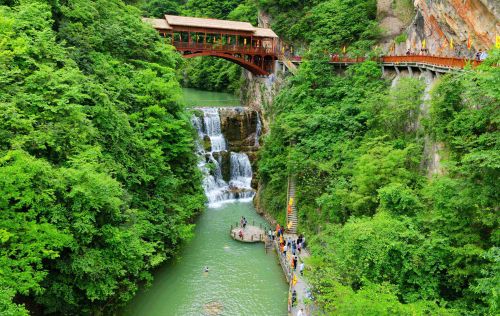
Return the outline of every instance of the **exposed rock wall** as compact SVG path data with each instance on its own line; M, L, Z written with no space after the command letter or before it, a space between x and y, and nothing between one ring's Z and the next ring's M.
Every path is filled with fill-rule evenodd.
M383 77L392 81L391 87L395 87L401 78L408 77L417 78L425 83L425 87L423 100L420 106L420 114L414 123L414 129L422 129L422 120L428 117L430 107L431 97L430 92L439 79L434 72L426 70L418 71L416 70L411 73L405 70L402 70L398 73L391 71L386 71ZM445 172L441 163L443 157L446 157L446 149L443 143L439 142L435 142L424 130L422 134L424 148L420 166L422 170L426 171L427 175L431 177L437 174L443 174Z
M231 108L223 108L219 111L221 120L221 125L222 131L225 136L228 145L231 151L238 152L246 152L251 162L254 162L256 158L256 152L259 147L257 131L257 126L260 119L257 112L251 108L237 107Z
M413 21L404 29L404 23L394 14L393 3L403 0L378 0L379 12L382 27L388 30L388 37L384 41L385 50L388 50L390 45L395 42L391 39L398 33L398 29L408 34L407 41L396 45L395 54L404 54L409 47L413 51L419 52L422 47L422 42L425 38L427 48L430 54L456 56L470 56L480 49L486 50L492 48L495 43L496 35L500 33L500 0L414 0L415 11ZM466 47L470 37L472 45L471 51ZM453 39L453 48L450 48L450 43Z

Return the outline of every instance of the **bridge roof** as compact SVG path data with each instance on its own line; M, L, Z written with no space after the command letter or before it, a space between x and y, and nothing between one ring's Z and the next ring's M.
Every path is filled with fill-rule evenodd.
M152 25L155 29L168 30L172 30L172 28L167 22L165 19L159 19L147 18L143 18L143 22L144 21Z
M258 28L256 27L254 32L254 36L260 37L277 38L279 38L278 37L272 29L266 28Z
M172 26L176 26L193 27L202 28L217 29L232 30L253 32L257 29L247 22L232 21L213 19L189 17L169 15L165 15L166 22Z

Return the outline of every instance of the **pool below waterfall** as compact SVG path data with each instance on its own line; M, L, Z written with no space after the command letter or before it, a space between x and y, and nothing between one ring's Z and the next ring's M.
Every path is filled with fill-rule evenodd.
M125 315L137 315L162 316L177 315L182 316L193 315L245 315L274 316L287 315L287 291L288 287L274 252L266 254L262 243L251 244L241 243L230 239L229 232L231 223L235 224L244 215L250 223L268 225L255 211L251 202L240 202L236 201L223 204L217 208L209 208L198 218L194 238L184 246L177 259L165 265L157 271L152 287L140 292L127 308ZM204 272L205 265L209 268L209 273Z

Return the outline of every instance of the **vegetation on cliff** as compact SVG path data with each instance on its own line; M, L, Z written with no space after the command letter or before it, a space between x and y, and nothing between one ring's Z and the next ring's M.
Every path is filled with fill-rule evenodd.
M343 315L377 315L396 314L401 315L456 314L493 315L498 312L498 292L500 259L498 225L500 149L498 128L500 96L500 69L486 64L475 70L469 69L460 74L443 76L432 89L429 115L421 114L425 84L416 78L401 78L393 88L382 79L379 67L373 61L349 67L345 76L338 76L318 55L311 55L268 110L272 119L271 129L260 156L259 171L263 186L262 205L283 223L287 176L295 173L297 180L297 199L301 228L316 237L311 240L312 270L309 276L315 288L317 300L327 312ZM426 147L433 142L442 143L446 149L443 174L428 175ZM489 62L495 64L500 60L498 50Z
M179 243L191 235L190 219L203 206L204 198L200 185L193 148L192 128L180 103L180 87L176 79L175 71L180 59L169 46L162 44L156 32L141 21L139 10L118 0L83 0L65 1L22 0L18 1L0 1L0 315L26 315L26 305L32 310L58 314L89 314L108 313L130 299L136 293L139 283L151 281L150 270L171 256Z

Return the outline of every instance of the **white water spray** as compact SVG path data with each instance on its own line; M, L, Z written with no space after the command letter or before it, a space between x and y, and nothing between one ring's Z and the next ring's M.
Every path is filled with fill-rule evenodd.
M196 108L203 112L203 118L193 116L192 123L198 132L197 149L200 160L199 167L204 175L203 184L204 190L210 206L214 207L224 202L232 201L238 199L251 199L254 195L254 191L251 187L251 183L253 174L248 156L244 153L228 152L227 143L222 133L220 116L218 108ZM229 163L230 176L229 183L223 179L223 163ZM202 145L207 138L210 140L210 151L206 151ZM229 161L224 162L223 154L229 154ZM260 125L260 118L257 125ZM255 140L258 142L258 135Z

